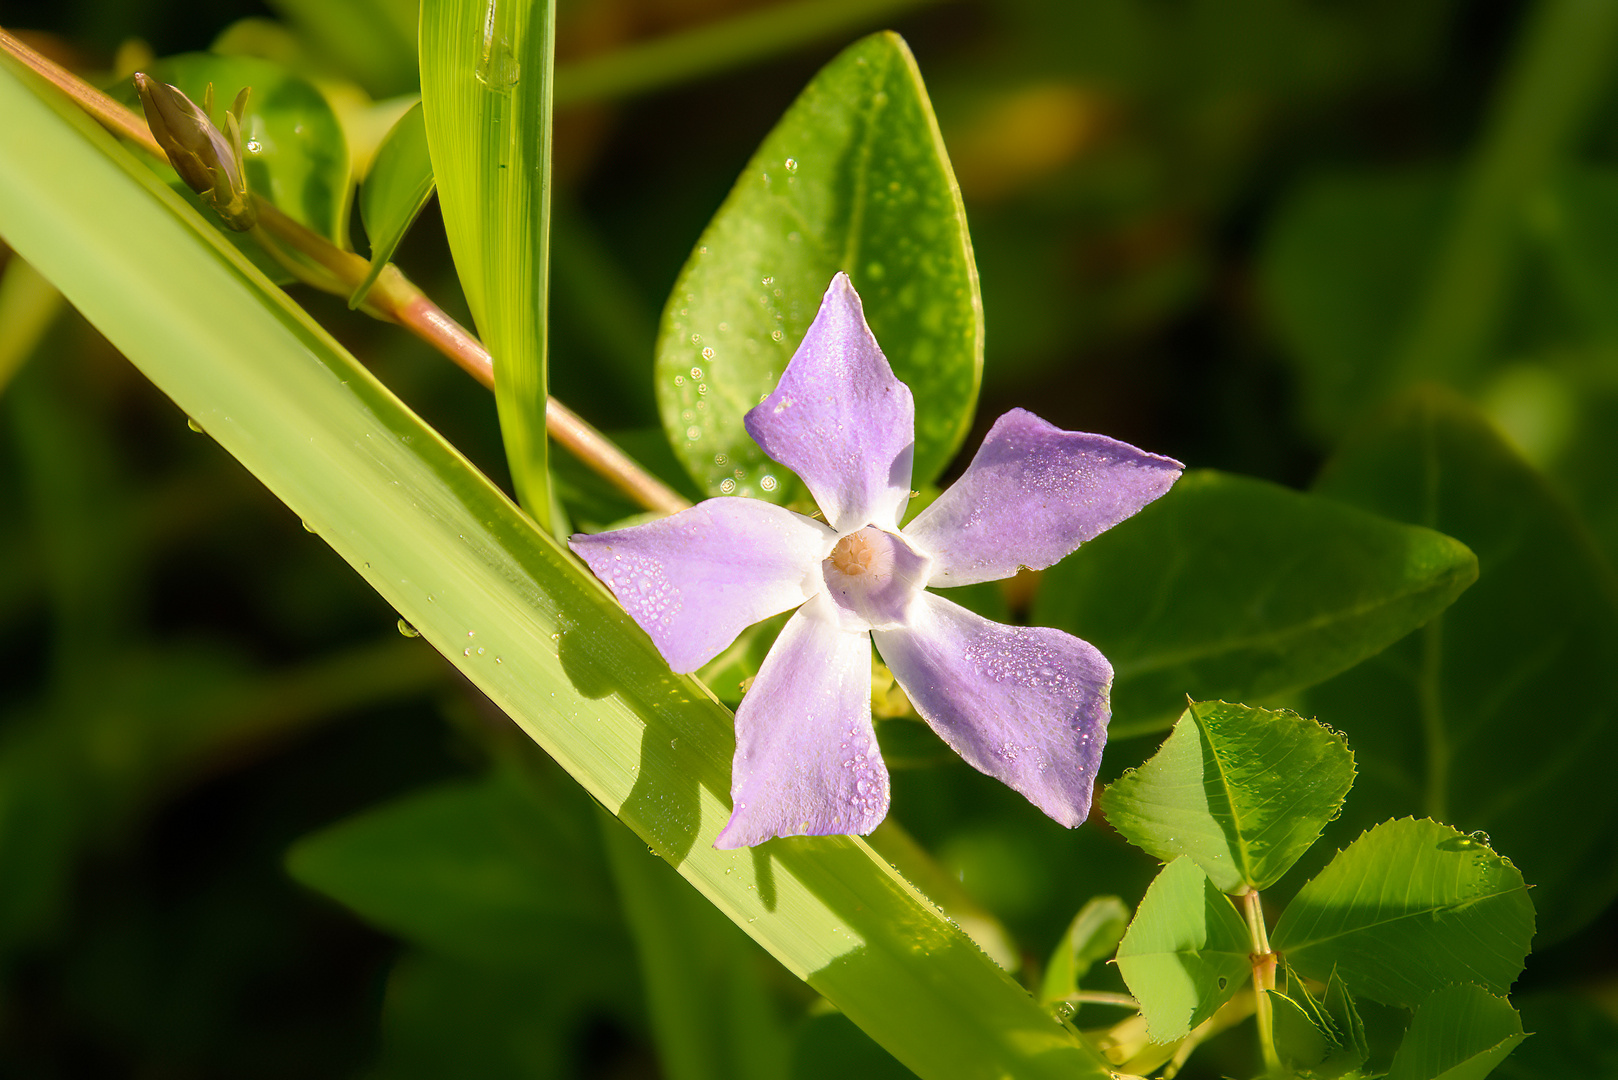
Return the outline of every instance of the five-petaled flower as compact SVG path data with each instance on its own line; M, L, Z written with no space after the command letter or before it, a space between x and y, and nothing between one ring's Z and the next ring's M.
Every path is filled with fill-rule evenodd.
M868 834L887 814L890 784L874 733L870 698L871 640L922 718L972 766L1010 785L1052 818L1071 828L1086 819L1110 713L1111 666L1093 646L1060 630L996 624L926 590L1007 578L1023 567L1044 569L1166 492L1180 475L1181 464L1100 435L1061 431L1025 410L1013 410L997 420L962 477L901 530L898 523L910 497L915 407L910 389L896 378L864 320L860 299L840 272L774 392L745 416L747 430L766 454L801 477L823 513L825 523L759 500L720 496L652 524L572 538L572 547L616 596L677 672L692 672L719 654L750 624L795 607L737 710L731 818L714 843L719 848L750 846L780 835Z

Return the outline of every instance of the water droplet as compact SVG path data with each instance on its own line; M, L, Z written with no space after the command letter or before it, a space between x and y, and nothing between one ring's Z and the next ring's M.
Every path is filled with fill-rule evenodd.
M700 334L693 333L690 338L692 345L698 345L702 344L702 338Z
M421 636L420 633L413 625L403 618L399 618L396 625L399 633L403 636L409 638L416 638Z
M706 383L699 383L696 389L699 395L705 395L708 391L708 387Z
M690 425L686 431L686 437L688 441L697 441L701 436L701 428L696 425Z
M775 490L777 486L777 480L773 476L765 475L760 480L760 487L767 492L771 492Z
M718 325L718 330L721 332L729 332L730 326L728 322L721 321Z
M794 173L797 171L798 165L797 161L792 158L787 158L784 163L786 168L789 173Z
M677 386L682 386L686 381L685 375L677 374L674 378L674 384Z
M315 528L310 525L307 521L301 521L301 524L304 530L312 534L316 533Z
M766 276L762 278L761 284L765 286L769 286L773 284L774 280L773 276Z
M715 454L714 461L715 466L719 467L723 467L728 464L728 456L723 453Z
M693 366L690 370L690 377L695 380L699 380L703 378L704 373L702 368Z
M705 255L708 253L708 249L706 245L702 245L698 247L697 252L700 255Z
M735 492L737 485L735 479L727 478L720 483L720 491L724 494L729 495Z
M781 329L777 329L771 332L771 337L773 341L780 342L784 340L784 333Z
M195 419L188 416L187 419L187 425L193 432L200 433L205 433L204 429Z
M702 356L704 360L710 361L714 359L715 353L714 349L711 347L704 347L702 351Z
M262 144L256 139L249 139L245 144L245 150L249 153L256 154L262 151Z

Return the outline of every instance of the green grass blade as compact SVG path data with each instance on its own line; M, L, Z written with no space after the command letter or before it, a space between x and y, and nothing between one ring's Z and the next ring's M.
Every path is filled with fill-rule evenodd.
M37 96L8 66L0 79L0 235L46 276L137 366L318 533L439 650L576 778L733 921L922 1077L1106 1077L1101 1058L1055 1021L859 839L842 837L778 841L754 851L717 851L709 845L727 817L732 718L692 679L673 675L647 638L559 545L535 525L114 140L66 105Z
M1 393L53 324L62 306L62 295L23 259L15 258L7 262L0 276L0 391Z
M554 3L550 0L425 0L420 30L422 99L429 148L450 249L477 328L494 360L497 405L509 464L520 503L543 525L550 519L546 429L551 119L554 49Z

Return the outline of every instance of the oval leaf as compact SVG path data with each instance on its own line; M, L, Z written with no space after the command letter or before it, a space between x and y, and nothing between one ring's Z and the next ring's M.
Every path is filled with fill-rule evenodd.
M1417 1009L1408 1032L1395 1055L1386 1080L1481 1080L1496 1068L1526 1036L1519 1013L1507 1001L1473 985L1454 985L1437 990Z
M1192 703L1158 752L1140 768L1117 779L1102 795L1101 806L1110 824L1135 845L1165 861L1186 854L1199 864L1216 887L1227 893L1271 887L1315 841L1326 824L1335 817L1355 777L1354 758L1340 735L1296 713L1271 711L1220 702Z
M1252 946L1247 927L1228 899L1216 889L1193 860L1180 857L1165 867L1148 889L1117 951L1117 965L1132 993L1140 1003L1151 1041L1162 1043L1182 1038L1237 993L1251 970L1249 956Z
M1518 869L1478 840L1433 821L1407 818L1378 825L1361 836L1300 890L1279 919L1272 943L1300 973L1325 981L1335 968L1353 993L1390 1005L1412 1007L1434 990L1456 982L1476 982L1504 994L1521 971L1534 930L1534 912Z
M1258 480L1209 471L1188 472L1168 494L1045 573L1033 621L1067 630L1099 647L1115 667L1113 738L1169 727L1187 699L1259 700L1313 685L1375 654L1445 609L1476 576L1476 559L1461 543L1427 529L1399 524Z
M862 299L867 320L897 376L915 395L916 443L913 485L933 480L957 451L971 423L981 372L984 328L977 276L960 196L919 71L902 38L883 32L851 45L819 73L765 139L685 263L663 315L657 348L656 390L665 430L686 468L709 495L740 493L782 502L805 494L788 471L765 457L743 428L743 415L772 390L813 318L833 274L846 270Z
M371 245L370 264L366 277L350 298L350 307L357 307L395 251L399 243L431 197L435 185L422 108L419 102L409 109L391 129L378 150L361 188L359 198L362 220Z
M1327 464L1318 491L1398 520L1430 523L1478 551L1479 583L1430 627L1368 664L1310 692L1310 706L1326 721L1348 732L1367 776L1338 832L1345 837L1377 820L1404 814L1429 814L1468 830L1486 830L1496 848L1514 859L1532 884L1545 940L1563 939L1600 913L1618 894L1618 785L1592 780L1592 763L1618 761L1618 684L1611 675L1618 652L1618 587L1612 570L1564 502L1472 406L1454 395L1427 389L1404 398Z
M1078 991L1080 982L1094 963L1105 960L1113 954L1130 921L1131 911L1117 896L1099 896L1088 902L1073 919L1051 957L1043 979L1040 998L1046 1004L1069 998Z

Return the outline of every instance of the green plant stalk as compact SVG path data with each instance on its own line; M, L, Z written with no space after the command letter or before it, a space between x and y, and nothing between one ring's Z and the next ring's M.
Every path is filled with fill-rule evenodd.
M403 326L492 390L496 385L491 355L478 339L445 313L391 263L382 270L363 307L368 314ZM254 232L265 248L302 281L335 295L349 297L369 273L369 264L353 252L345 251L282 212L266 200L254 196L260 223ZM682 496L639 466L608 439L554 397L546 397L546 425L549 436L642 507L656 513L675 513L691 505ZM95 119L123 138L129 139L161 162L168 159L141 117L0 29L0 51L6 52L58 88Z
M5 62L0 67L0 235L55 285L124 354L309 525L489 698L728 917L924 1078L1017 1077L1106 1080L1106 1064L1082 1040L1054 1020L860 840L852 837L794 838L750 851L718 851L710 846L727 817L732 718L694 679L673 675L652 644L567 552L412 413L186 203L87 117Z
M1618 6L1606 0L1543 0L1530 12L1479 147L1466 172L1458 204L1407 337L1396 356L1398 377L1405 381L1466 379L1485 358L1496 329L1520 228L1530 200L1571 147L1603 90L1608 86L1618 40Z
M1245 920L1249 929L1252 945L1251 957L1254 989L1254 1007L1261 1052L1268 1073L1280 1074L1281 1065L1275 1046L1273 1008L1267 992L1274 989L1277 958L1269 944L1260 894L1257 890L1251 890L1241 896Z
M558 107L625 98L754 63L814 41L835 38L939 0L798 0L770 5L739 16L618 49L556 68L555 103Z

